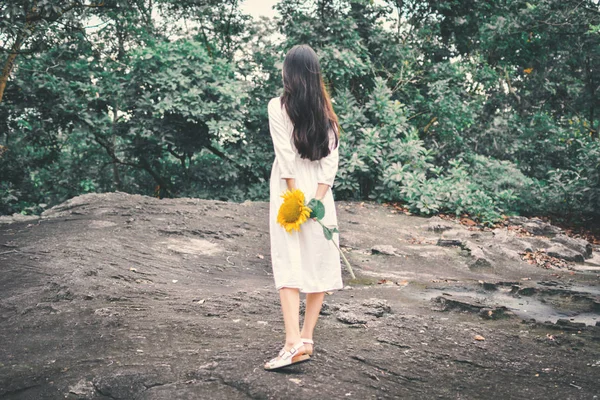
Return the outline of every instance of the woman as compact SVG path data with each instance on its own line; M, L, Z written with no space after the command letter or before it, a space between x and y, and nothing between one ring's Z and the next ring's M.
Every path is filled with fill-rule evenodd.
M278 210L282 203L281 195L287 190L301 189L307 199L316 198L325 205L325 215L322 221L326 226L338 225L331 188L335 178L338 166L339 125L323 82L318 58L313 49L306 45L294 46L286 55L283 64L283 95L270 101L268 105L269 125L275 151L275 158L270 179L270 230L272 265L276 287L279 291L286 336L285 344L279 355L265 364L265 369L272 370L310 360L313 344L312 337L322 304L325 292L343 288L339 254L334 244L325 239L322 229L318 223L310 220L303 224L299 232L288 233L277 221ZM299 304L300 292L306 293L306 305L303 326L299 327ZM338 243L337 234L334 240Z

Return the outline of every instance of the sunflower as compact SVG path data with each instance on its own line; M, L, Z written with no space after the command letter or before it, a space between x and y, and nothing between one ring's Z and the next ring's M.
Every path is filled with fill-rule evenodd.
M298 232L300 229L300 225L307 221L312 210L304 205L305 198L304 194L300 189L295 189L291 191L287 191L281 196L284 200L278 212L277 222L284 227L287 232L291 232L294 228Z

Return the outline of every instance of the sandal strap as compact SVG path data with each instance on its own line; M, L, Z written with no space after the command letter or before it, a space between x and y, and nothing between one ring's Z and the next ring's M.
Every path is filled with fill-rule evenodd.
M304 343L305 342L301 341L299 342L291 348L288 352L290 355L291 356L295 355L299 350L300 348L304 346Z
M308 344L312 344L310 345L314 344L313 340L311 339L310 339L303 338L301 339L303 343Z
M300 348L304 346L304 342L301 341L295 345L288 351L281 349L279 353L278 357L271 359L268 363L271 368L276 368L292 364L292 360L294 356L298 353Z

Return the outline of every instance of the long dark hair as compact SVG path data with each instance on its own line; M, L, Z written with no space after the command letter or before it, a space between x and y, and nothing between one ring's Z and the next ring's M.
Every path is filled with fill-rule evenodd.
M284 92L281 98L281 105L284 106L294 126L293 137L294 144L301 157L312 161L321 159L330 153L329 132L331 128L335 133L335 147L338 146L339 125L337 117L333 109L329 95L325 87L318 58L313 49L307 45L296 45L289 50L285 57L283 65L283 78Z

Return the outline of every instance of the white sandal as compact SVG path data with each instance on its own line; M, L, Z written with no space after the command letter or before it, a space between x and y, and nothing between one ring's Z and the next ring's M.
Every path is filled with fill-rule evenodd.
M287 366L305 362L310 360L310 356L303 351L301 352L298 350L305 345L302 341L292 347L289 351L283 349L279 352L278 357L274 358L267 362L265 366L265 370L274 370L282 368Z
M306 351L306 355L307 354L310 356L312 356L314 351L314 341L310 339L305 338L301 338L301 340L303 343L304 344L309 344L313 346L313 349L309 351Z

